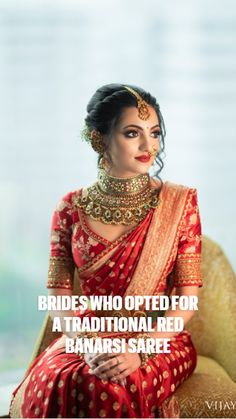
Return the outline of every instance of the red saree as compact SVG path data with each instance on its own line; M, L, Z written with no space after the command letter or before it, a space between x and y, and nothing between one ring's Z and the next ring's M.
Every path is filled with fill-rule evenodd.
M122 235L118 240L111 242L96 234L91 230L81 209L76 208L76 199L81 191L75 191L68 194L61 200L53 215L51 237L51 250L48 283L48 288L73 288L73 275L75 266L79 273L81 293L87 295L158 295L171 292L174 287L197 285L202 286L200 267L201 241L201 228L197 203L196 190L165 182L160 195L161 203L158 208L150 210L144 219L130 231ZM129 376L125 387L107 380L102 380L88 373L88 366L79 354L66 354L63 349L43 352L35 361L26 377L14 392L10 412L11 417L117 417L157 417L158 409L166 398L173 394L177 387L191 375L196 365L196 352L189 333L185 330L171 339L170 346L171 350L170 354L157 354L143 367L139 368ZM55 345L54 341L48 349Z

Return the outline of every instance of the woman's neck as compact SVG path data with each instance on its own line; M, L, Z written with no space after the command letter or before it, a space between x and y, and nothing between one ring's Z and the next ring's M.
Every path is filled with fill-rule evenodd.
M118 177L110 175L106 170L100 169L98 173L98 185L102 191L108 194L121 194L123 195L133 193L137 193L141 192L146 189L150 181L150 177L148 173L142 174L138 174L127 178L123 177Z

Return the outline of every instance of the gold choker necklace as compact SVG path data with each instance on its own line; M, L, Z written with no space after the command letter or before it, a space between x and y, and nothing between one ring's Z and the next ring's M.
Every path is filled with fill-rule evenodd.
M78 207L83 209L85 213L95 220L99 220L107 224L120 224L129 225L140 222L146 215L151 208L155 208L159 205L158 190L150 187L150 178L149 174L141 174L128 178L118 178L111 176L103 169L100 169L98 177L98 181L91 186L82 190L82 192L80 196L76 198L75 202Z

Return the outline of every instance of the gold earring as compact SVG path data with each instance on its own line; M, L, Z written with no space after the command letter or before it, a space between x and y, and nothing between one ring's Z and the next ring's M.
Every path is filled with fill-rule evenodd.
M106 161L104 157L103 156L100 160L98 165L99 169L107 170L106 169Z
M90 132L91 144L94 150L100 154L103 154L104 152L104 145L103 138L100 132L94 129Z
M111 169L112 165L110 163L109 165L109 160L104 157L103 156L100 160L100 161L98 165L99 169L104 170L107 172Z
M105 146L104 141L102 134L98 131L94 129L90 130L86 125L81 131L81 135L82 139L91 144L92 148L98 153L102 155L103 154L105 150Z

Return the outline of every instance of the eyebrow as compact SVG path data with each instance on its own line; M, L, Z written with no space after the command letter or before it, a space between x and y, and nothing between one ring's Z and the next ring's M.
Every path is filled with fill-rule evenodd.
M128 125L122 128L124 129L130 127L135 127L141 129L142 130L144 129L140 126L135 124L132 124ZM158 124L155 125L149 129L155 129L153 128L159 127L160 129L160 125Z

